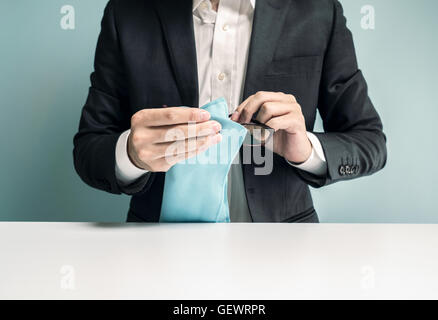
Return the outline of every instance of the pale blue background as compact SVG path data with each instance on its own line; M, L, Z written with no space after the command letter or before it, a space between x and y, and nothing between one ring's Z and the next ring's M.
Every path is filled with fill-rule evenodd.
M72 0L68 1L50 0L1 0L0 5L0 93L1 100L0 134L0 220L115 221L124 221L129 197L111 195L92 189L80 181L73 168L72 159L72 138L77 129L81 109L86 97L100 20L107 0ZM386 170L374 176L313 191L316 206L323 222L399 222L438 223L437 187L438 174L436 140L436 121L438 114L437 92L438 46L436 34L438 27L438 3L434 0L407 1L391 0L344 0L345 12L354 35L360 64L369 83L370 94L383 119L388 140L389 160ZM76 8L76 29L67 31L60 28L60 8L67 3ZM369 4L374 5L376 12L376 29L372 31L361 30L360 23L361 18L360 7Z

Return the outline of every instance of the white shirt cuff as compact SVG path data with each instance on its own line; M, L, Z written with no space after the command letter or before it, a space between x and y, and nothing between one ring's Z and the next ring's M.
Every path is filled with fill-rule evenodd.
M286 160L289 164L299 169L310 173L319 176L325 176L327 173L327 165L325 157L322 146L318 138L313 133L307 132L308 139L309 139L312 145L312 151L310 156L305 162L298 165L292 163Z
M123 186L127 186L134 182L149 171L144 170L137 167L132 163L128 155L127 146L130 130L127 130L121 134L118 140L116 145L115 156L116 161L115 170L117 180L119 184Z

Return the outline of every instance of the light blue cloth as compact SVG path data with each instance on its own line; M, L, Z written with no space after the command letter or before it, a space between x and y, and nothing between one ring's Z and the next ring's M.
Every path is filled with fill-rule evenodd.
M239 124L230 120L228 116L228 107L225 99L220 98L200 108L209 111L212 120L218 121L222 126L221 134L223 138L221 142L194 158L186 160L176 164L166 173L161 213L160 222L230 222L230 218L227 195L227 177L230 167L240 148L247 133L246 129Z

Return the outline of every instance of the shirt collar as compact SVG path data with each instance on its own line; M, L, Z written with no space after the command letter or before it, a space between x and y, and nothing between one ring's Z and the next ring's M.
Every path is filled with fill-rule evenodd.
M207 0L193 0L193 13L196 10L203 1L209 1ZM247 0L245 1L249 1L252 7L252 9L255 9L256 0Z

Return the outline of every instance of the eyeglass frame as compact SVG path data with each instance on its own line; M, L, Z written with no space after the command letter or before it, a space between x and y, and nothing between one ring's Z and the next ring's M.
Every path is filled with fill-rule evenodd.
M246 144L246 146L264 146L273 136L276 130L259 121L253 118L249 123L241 123L242 126L247 126L251 125L253 126L257 126L268 131L269 132L269 136L265 141L260 143L261 144ZM231 118L232 114L229 114L229 118ZM250 135L252 136L251 132Z

